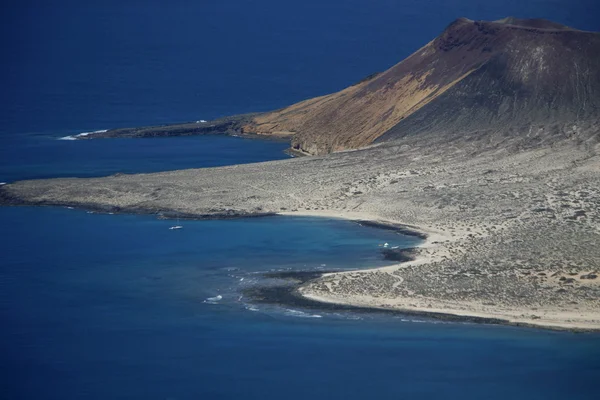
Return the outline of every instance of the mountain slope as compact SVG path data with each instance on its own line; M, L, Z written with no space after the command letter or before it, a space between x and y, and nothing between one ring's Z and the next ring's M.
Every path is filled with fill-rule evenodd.
M600 34L580 31L552 22L538 19L524 20L509 18L493 22L474 21L462 18L452 23L441 35L392 68L337 93L304 101L281 110L256 116L241 129L246 133L293 135L293 148L312 154L322 154L365 146L377 141L389 141L416 134L442 134L458 135L467 132L502 132L502 136L518 135L549 124L559 124L568 135L567 126L596 118L600 115Z

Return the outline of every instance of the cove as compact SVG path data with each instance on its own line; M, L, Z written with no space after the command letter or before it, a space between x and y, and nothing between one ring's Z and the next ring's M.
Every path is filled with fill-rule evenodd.
M242 288L260 282L262 272L276 271L361 268L388 264L379 252L381 242L408 247L417 243L417 239L347 221L312 218L278 217L217 221L183 221L183 230L168 230L173 221L158 220L150 216L96 214L64 208L0 207L2 268L0 274L0 351L2 356L2 387L7 398L46 399L187 399L210 398L294 399L435 398L442 392L450 398L589 399L600 365L600 350L597 336L508 327L439 322L420 318L346 312L326 312L250 304L241 295Z

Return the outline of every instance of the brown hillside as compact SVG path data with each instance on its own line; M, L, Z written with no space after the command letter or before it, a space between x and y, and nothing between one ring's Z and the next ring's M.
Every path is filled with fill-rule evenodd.
M243 127L244 132L293 135L293 147L311 154L321 154L365 146L377 140L390 140L428 130L439 131L448 128L454 131L505 127L507 123L523 126L555 120L561 122L596 116L600 107L600 35L576 30L545 20L521 20L509 17L495 22L474 21L463 18L456 20L438 37L395 66L382 73L337 93L304 101L278 111L259 115Z

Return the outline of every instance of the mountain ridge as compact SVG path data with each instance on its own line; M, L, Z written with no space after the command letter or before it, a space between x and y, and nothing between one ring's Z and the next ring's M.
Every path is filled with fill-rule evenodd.
M375 142L394 140L413 134L424 134L425 129L415 126L426 120L434 120L435 124L426 124L429 134L444 132L455 134L463 130L500 131L507 127L519 132L527 131L536 124L567 124L600 115L600 34L578 30L546 20L508 18L497 21L476 21L460 18L451 23L439 36L391 68L336 93L306 100L276 111L256 116L241 128L243 133L291 135L293 149L316 155L363 147ZM559 87L558 82L569 83Z
M510 151L570 139L583 143L600 142L600 33L584 31L543 19L525 19L507 17L496 21L481 21L459 18L449 24L441 34L403 60L384 71L372 74L338 92L312 98L269 112L233 116L211 121L200 121L161 126L115 129L75 138L86 139L105 137L145 137L214 134L225 134L289 140L296 154L319 155L365 147L383 142L398 141L416 135L436 143L463 140L483 146L502 147Z

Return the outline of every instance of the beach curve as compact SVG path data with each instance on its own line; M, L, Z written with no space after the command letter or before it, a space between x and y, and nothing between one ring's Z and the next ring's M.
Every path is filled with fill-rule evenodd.
M444 249L440 248L439 243L453 240L453 236L428 228L423 228L404 224L400 221L385 219L369 213L359 212L311 211L301 212L280 212L279 215L336 218L358 222L365 221L408 229L420 234L424 241L414 247L419 250L427 249L426 253L418 250L414 260L403 262L389 266L348 271L324 273L321 277L302 284L297 290L298 294L310 300L325 303L378 310L395 311L426 316L434 318L455 316L457 320L464 319L470 321L492 322L509 325L524 326L557 330L586 331L600 331L600 320L594 315L587 315L582 319L579 312L553 310L539 310L519 309L500 308L473 303L444 302L434 298L416 298L412 297L390 298L375 297L371 295L353 296L336 294L331 289L331 285L325 285L329 292L322 290L321 281L334 282L342 276L349 275L381 273L393 275L406 267L427 264L443 256ZM394 277L400 280L400 285L404 278Z

